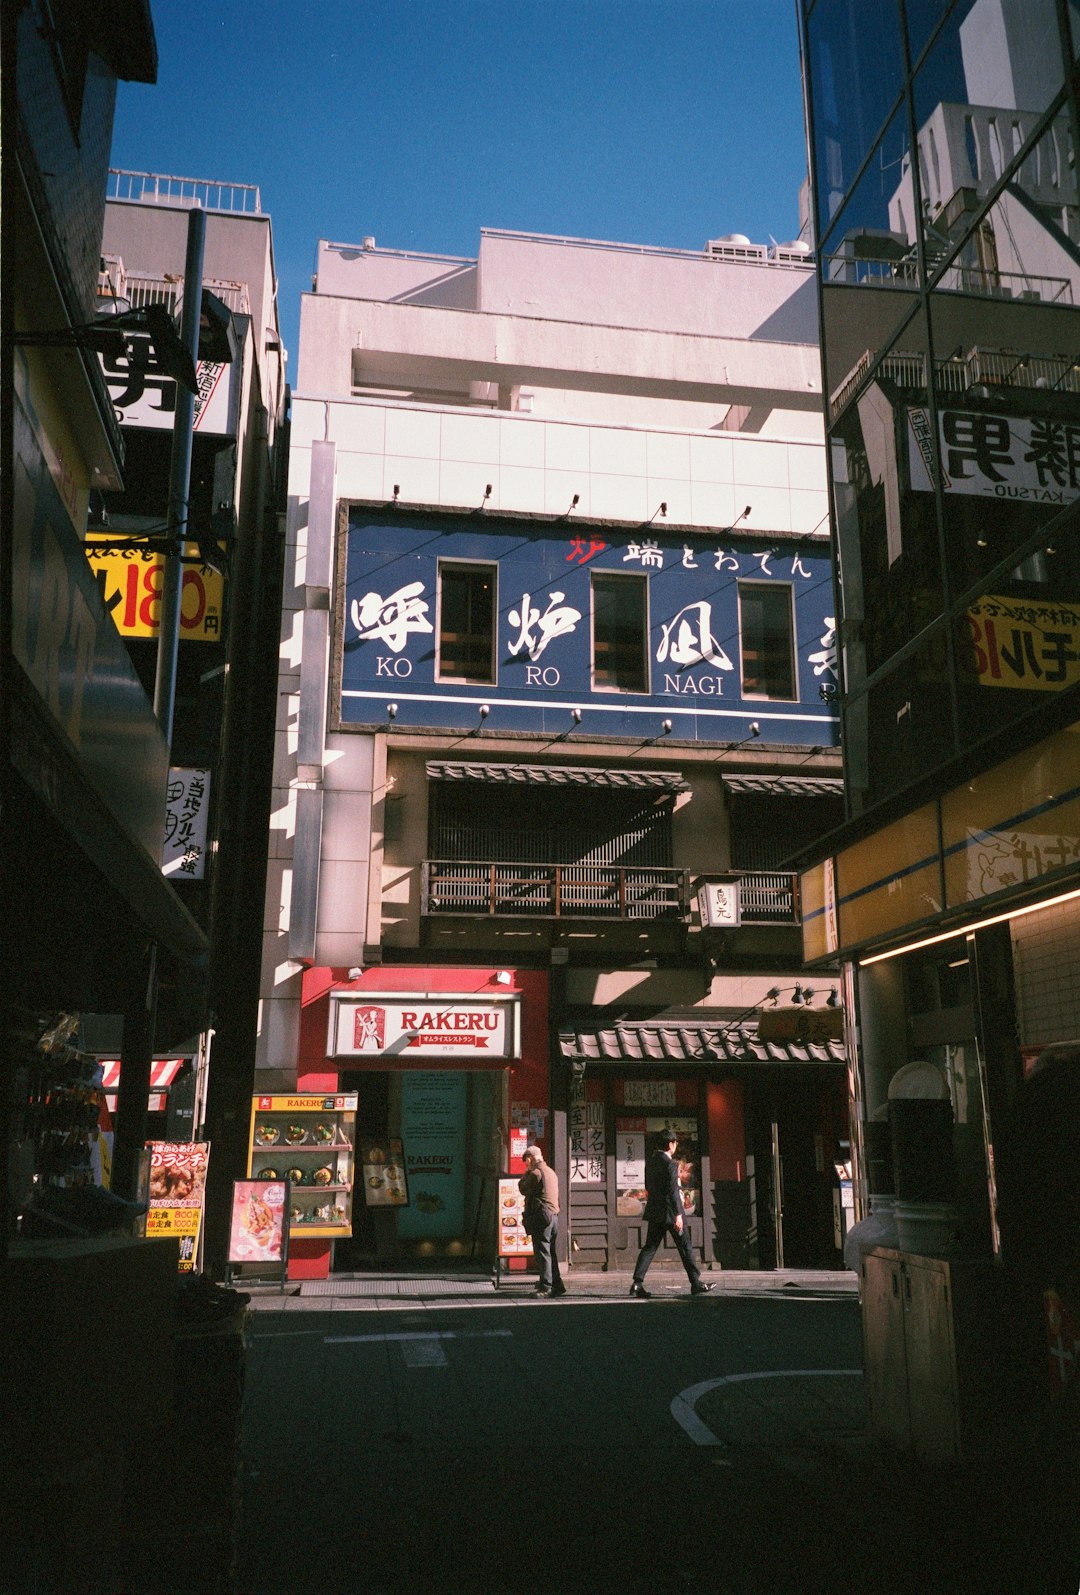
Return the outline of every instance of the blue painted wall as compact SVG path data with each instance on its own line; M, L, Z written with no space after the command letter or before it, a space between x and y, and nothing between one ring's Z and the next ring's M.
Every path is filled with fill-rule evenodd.
M822 546L695 535L692 540L647 527L638 532L500 520L486 515L422 517L353 509L347 535L340 710L343 723L385 725L388 702L397 704L395 725L470 730L479 724L479 705L490 705L484 729L556 735L572 727L571 709L580 708L583 717L573 734L651 739L670 718L674 739L725 742L745 737L749 720L760 723L761 741L830 746L838 741L838 718L822 691L836 686L831 563ZM497 682L483 687L435 681L437 560L482 560L498 566ZM590 683L590 573L595 570L642 574L648 579L651 675L649 693L593 692ZM792 586L795 601L798 701L789 702L742 697L737 582L772 581Z

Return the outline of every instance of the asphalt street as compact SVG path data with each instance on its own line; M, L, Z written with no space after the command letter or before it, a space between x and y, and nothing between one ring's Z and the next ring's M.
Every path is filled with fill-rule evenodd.
M858 1306L854 1296L806 1292L698 1297L661 1287L648 1303L615 1296L544 1301L519 1293L447 1303L386 1300L364 1304L368 1310L263 1310L249 1314L238 1531L231 1587L240 1595L415 1595L496 1595L533 1586L547 1594L699 1590L721 1595L912 1594L961 1589L976 1595L1042 1595L1054 1587L1037 1572L1039 1529L997 1479L973 1491L971 1479L928 1478L880 1459L865 1432Z

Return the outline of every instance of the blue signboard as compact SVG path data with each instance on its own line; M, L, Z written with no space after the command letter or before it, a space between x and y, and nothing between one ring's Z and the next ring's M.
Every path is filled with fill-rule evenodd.
M832 746L838 741L834 610L828 548L795 540L767 541L711 535L675 536L647 527L632 531L472 516L401 516L353 508L348 525L341 627L340 717L345 724L418 726L454 729L649 738L663 735L667 719L673 739L725 742L745 737L750 720L758 722L761 741ZM636 614L641 614L641 676L629 689L599 668L606 624L610 648L624 648ZM486 624L491 634L490 659L475 664ZM749 684L762 681L764 655L773 657L767 689L754 691ZM459 646L463 626L471 632L468 659ZM638 577L633 588L616 586L612 577Z

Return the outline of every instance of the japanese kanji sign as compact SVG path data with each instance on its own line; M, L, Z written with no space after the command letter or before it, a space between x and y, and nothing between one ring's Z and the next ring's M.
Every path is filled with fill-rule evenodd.
M1080 422L1053 417L1017 417L979 411L945 410L939 413L939 452L942 488L945 493L985 496L1031 503L1067 504L1080 495ZM932 492L934 466L931 423L926 408L914 407L908 410L909 466L913 490Z
M340 712L343 723L383 721L389 701L398 725L456 726L485 704L489 729L562 732L575 709L583 730L617 735L652 734L662 716L676 716L675 736L726 738L752 714L764 740L834 745L838 737L836 708L837 650L828 547L824 541L740 539L729 533L670 536L655 528L572 531L564 526L460 517L397 516L387 525L373 512L353 508L345 538L343 591L338 594L341 647ZM794 695L775 698L743 686L741 583L775 584L792 615L789 643L795 666ZM492 612L473 619L482 653L494 661L491 676L474 681L440 673L440 564L491 567ZM641 630L639 659L645 667L641 686L625 690L598 673L594 573L604 579L608 596L624 577L633 582Z
M1056 692L1080 682L1080 604L986 595L967 611L971 667L981 686Z
M84 547L103 600L118 631L125 637L153 638L159 634L162 589L164 580L164 557L156 551L135 547L119 550L108 545L107 539L89 534ZM182 641L221 642L224 580L219 571L198 562L195 544L184 544L184 556L192 562L183 565L181 596L180 635Z
M162 873L178 880L200 880L204 878L209 807L210 770L172 767L170 771L166 799L165 831L162 852Z

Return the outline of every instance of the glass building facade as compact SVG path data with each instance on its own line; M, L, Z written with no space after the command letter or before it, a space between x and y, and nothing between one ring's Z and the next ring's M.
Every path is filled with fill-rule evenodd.
M806 962L843 969L856 1214L879 1239L860 1254L867 1379L892 1399L914 1365L941 1367L951 1404L920 1426L918 1402L904 1409L902 1446L941 1461L967 1450L962 1409L991 1414L1062 1389L1063 1324L1080 1313L1076 1226L1080 1219L1080 380L1079 6L1072 0L799 0L818 285L831 502L846 820L801 879ZM889 1313L942 1256L971 1270L940 1315L904 1310L901 1338ZM922 1091L950 1125L935 1160L927 1137L899 1137L908 1090ZM959 1366L961 1308L982 1342L1010 1348L997 1382Z
M986 744L989 763L1005 737L1033 741L1072 697L1080 675L1080 201L1077 186L1077 97L1080 6L1053 0L802 0L802 39L819 278L843 673L841 690L850 818L874 810Z

